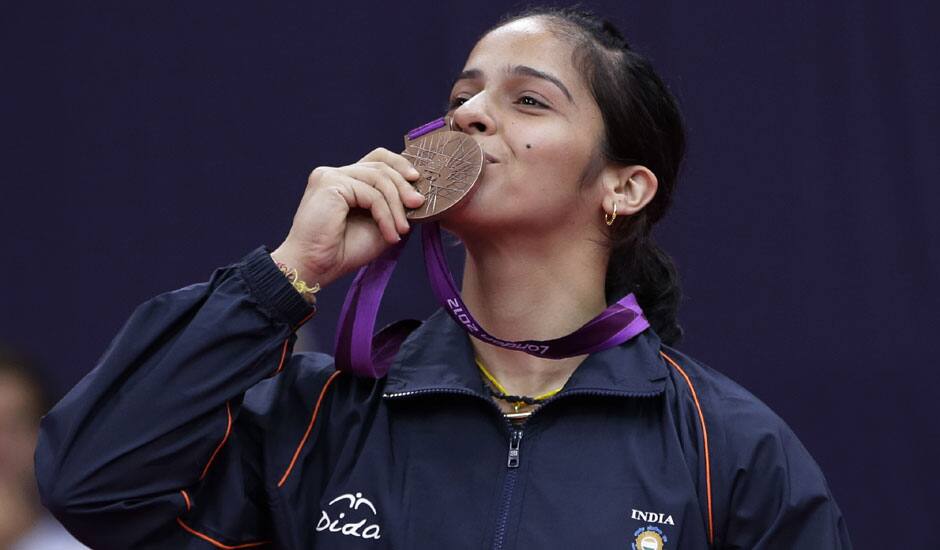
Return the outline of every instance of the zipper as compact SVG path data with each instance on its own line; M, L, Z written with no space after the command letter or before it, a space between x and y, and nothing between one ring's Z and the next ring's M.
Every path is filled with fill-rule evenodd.
M467 395L484 399L481 395L469 390L453 388L430 388L424 389L392 393L384 393L382 397L389 398L395 398L406 397L414 395L438 393Z
M518 470L520 459L520 445L523 434L523 430L520 428L513 427L510 437L507 465L508 470L505 477L502 493L502 503L497 521L494 537L493 550L499 550L502 548L506 532L511 507L511 503L518 475Z
M451 389L426 389L384 394L385 398L395 398L421 394L444 393L467 395L484 400L494 407L505 422L510 434L507 461L507 470L503 485L500 511L497 520L494 536L492 550L501 550L504 542L511 506L512 498L517 481L521 455L521 442L524 432L521 426L516 426L506 419L498 405L491 400L469 390ZM558 394L545 401L523 424L527 424L549 404L563 397L575 395L617 396L640 398L659 396L663 391L653 392L627 392L596 390L575 390L569 392Z
M497 522L492 550L501 550L504 542L511 506L511 502L517 479L521 456L520 452L521 442L524 433L521 426L517 427L510 423L510 429L509 452L507 462L507 470L502 493L502 504ZM547 400L526 419L523 425L530 423L534 417L540 413L548 404L562 397L574 395L619 396L638 397L652 397L662 392L652 392L646 393L636 392L632 393L597 390L575 390L562 394L558 394Z
M453 388L428 388L394 393L384 393L383 398L398 398L426 394L454 394L465 395L480 399L486 402L499 412L500 417L505 420L511 434L514 429L513 424L506 419L503 412L496 403L478 393L469 390ZM526 421L527 424L549 404L561 398L578 395L605 396L640 398L654 397L663 394L662 390L650 392L630 392L602 390L573 390L555 395L544 402Z
M499 413L500 418L504 420L505 425L512 431L512 424L503 415L502 411L497 404L490 399L470 390L451 388L431 388L427 389L422 389L392 393L383 393L384 398L392 399L413 396L413 395L436 394L453 394L469 396L483 401L487 403Z
M501 497L501 503L494 536L493 550L498 550L502 548L507 527L512 497L517 480L520 455L520 447L523 431L520 427L515 426L504 416L503 412L493 400L471 391L453 388L443 389L437 388L435 389L422 389L402 392L382 394L386 398L396 398L407 397L415 395L440 393L465 395L477 398L487 402L498 412L499 416L504 422L510 434L507 464L507 471L504 481Z
M520 451L519 449L523 433L523 429L514 429L510 437L509 452L507 463L507 468L518 468L519 464L519 457Z

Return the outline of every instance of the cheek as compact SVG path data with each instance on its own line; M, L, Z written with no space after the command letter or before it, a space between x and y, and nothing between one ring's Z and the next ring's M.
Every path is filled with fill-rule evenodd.
M519 155L525 166L534 173L539 175L539 180L546 183L553 182L561 183L570 180L579 179L586 164L593 156L586 144L568 139L551 139L551 137L541 137L525 141L521 148Z

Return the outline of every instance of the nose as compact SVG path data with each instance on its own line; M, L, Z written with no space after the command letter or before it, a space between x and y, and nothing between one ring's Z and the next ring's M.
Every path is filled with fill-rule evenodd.
M489 113L486 104L486 96L485 92L479 92L470 98L464 103L454 110L451 116L452 129L458 131L470 134L482 134L486 135L494 133L496 129L496 125L495 121Z

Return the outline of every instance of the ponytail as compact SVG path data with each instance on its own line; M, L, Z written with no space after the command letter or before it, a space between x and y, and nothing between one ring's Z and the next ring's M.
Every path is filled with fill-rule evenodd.
M617 247L612 250L606 277L607 302L611 303L630 292L634 293L653 329L666 345L676 345L681 339L684 331L678 323L677 314L682 295L678 270L669 255L648 235L640 237L631 245Z

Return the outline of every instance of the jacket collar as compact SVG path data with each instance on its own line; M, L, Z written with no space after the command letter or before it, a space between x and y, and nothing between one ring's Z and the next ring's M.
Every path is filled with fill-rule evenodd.
M468 391L485 396L483 382L475 362L469 335L447 315L443 309L439 309L405 340L389 371L385 388L386 395L414 392L453 391ZM620 346L589 355L576 370L561 393L577 391L630 395L654 395L662 392L668 372L658 353L661 345L659 338L650 328Z

